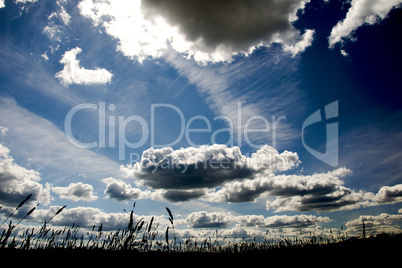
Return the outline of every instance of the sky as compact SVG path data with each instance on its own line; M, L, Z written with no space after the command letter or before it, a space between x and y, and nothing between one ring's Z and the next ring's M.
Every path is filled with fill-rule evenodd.
M364 220L367 233L400 232L402 221L402 97L400 78L402 15L402 0L289 0L231 1L137 0L2 0L0 4L0 216L1 223L28 194L33 196L14 216L17 221L36 205L36 210L24 220L22 226L41 224L65 204L65 209L52 220L53 226L70 226L74 223L82 228L103 225L106 231L127 227L130 209L135 201L135 218L149 220L153 215L163 231L169 223L165 207L169 207L174 216L176 235L180 238L212 236L217 230L220 236L264 239L268 236L287 236L330 235L334 231L355 235L361 234Z

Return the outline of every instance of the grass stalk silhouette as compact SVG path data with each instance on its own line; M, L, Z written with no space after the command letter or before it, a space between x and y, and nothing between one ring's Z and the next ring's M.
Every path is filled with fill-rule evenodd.
M256 238L235 238L220 237L217 230L211 236L204 238L190 237L186 239L182 237L178 240L175 232L174 217L172 211L166 207L170 224L166 227L165 232L158 232L159 223L155 223L154 215L148 222L143 218L137 219L134 214L135 202L132 209L128 214L127 219L128 223L125 228L112 231L104 230L103 222L91 228L81 228L73 223L71 227L48 227L54 218L61 213L66 206L59 208L50 219L46 220L42 227L38 231L33 227L29 227L24 231L19 230L16 234L12 233L16 226L34 212L37 206L29 210L23 218L15 225L10 221L7 228L2 231L0 238L0 250L42 250L46 252L53 252L50 250L70 250L82 252L129 252L133 253L158 252L164 253L231 254L257 254L282 250L309 250L318 251L324 248L346 248L356 245L367 248L375 237L367 234L366 226L363 225L364 230L359 237L352 239L347 237L346 232L342 226L337 234L332 228L327 236L316 235L310 232L310 236L306 236L309 232L300 230L300 237L272 236L268 229L263 240L256 241ZM391 241L389 247L401 242L402 235L382 235L376 241ZM22 201L18 207L23 206Z
M32 194L29 194L24 200L19 203L19 204L14 210L2 223L1 225L0 223L0 227L3 226L4 223L11 217L12 217L15 212L21 207L31 198Z

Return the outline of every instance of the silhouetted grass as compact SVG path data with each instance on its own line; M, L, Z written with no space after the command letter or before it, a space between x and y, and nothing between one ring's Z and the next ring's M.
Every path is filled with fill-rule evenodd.
M66 206L61 207L57 212L40 227L29 227L23 232L16 232L15 227L34 211L36 207L32 209L15 225L10 221L0 236L0 254L6 256L43 256L49 254L53 256L77 256L110 257L134 255L141 256L194 256L203 256L224 258L251 257L255 258L271 256L276 258L290 256L316 256L315 258L327 256L335 258L342 256L348 256L355 251L363 252L362 258L366 257L373 257L376 253L385 252L389 255L395 250L400 251L402 243L402 235L383 234L375 236L365 237L365 231L363 237L346 239L345 235L331 236L325 238L313 235L309 238L285 237L265 239L261 242L242 240L238 242L230 241L224 237L218 239L218 231L214 237L209 237L204 239L190 238L178 242L174 229L173 215L170 209L166 207L171 225L167 227L165 232L158 232L158 225L154 223L154 216L146 223L142 217L138 222L134 222L134 203L133 208L129 214L127 228L105 232L102 224L97 227L93 226L91 231L82 229L74 224L70 227L58 228L48 226L55 216L61 213ZM6 220L12 217L15 211L22 206L28 199L24 199ZM172 229L173 239L169 234Z

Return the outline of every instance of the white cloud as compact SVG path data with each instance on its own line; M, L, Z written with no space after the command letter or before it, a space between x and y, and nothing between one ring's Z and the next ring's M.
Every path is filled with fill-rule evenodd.
M69 25L70 23L71 17L67 12L65 8L59 3L61 2L57 2L59 7L59 11L55 12L53 12L49 15L48 19L51 20L56 18L62 21L64 25Z
M5 0L0 0L0 8L4 8L5 6Z
M351 6L347 13L346 17L343 21L339 21L336 26L332 28L331 34L328 39L330 47L332 47L336 44L340 42L342 43L344 38L351 38L354 31L363 25L367 24L372 25L377 23L384 19L388 14L390 10L398 6L402 3L402 0L351 0Z
M55 25L48 25L44 28L43 32L51 39L58 42L61 42L61 38L60 35L62 32L62 31L59 26Z
M363 221L365 225L366 236L367 235L383 233L400 233L400 227L393 224L398 221L402 221L402 214L393 214L381 213L383 214L373 216L371 215L361 215L358 219L351 220L346 223L348 233L361 234L363 229Z
M293 196L324 195L333 193L344 182L338 178L349 175L351 171L345 168L341 168L331 172L305 176L301 175L276 175L265 173L259 174L254 178L226 183L221 189L208 195L207 199L216 202L248 202L253 201L261 195L268 192L270 196L282 196L286 197Z
M324 211L328 212L342 210L347 210L376 205L372 200L373 193L366 193L362 191L357 191L342 186L338 186L334 192L322 195L316 195L312 194L307 196L303 196L297 195L289 197L278 197L273 201L268 200L266 203L267 210L275 210L275 212L292 211Z
M129 221L129 213L107 213L102 210L98 208L88 207L84 207L80 206L78 207L70 208L66 208L52 220L52 225L61 226L72 226L73 222L75 226L79 226L82 228L89 228L95 225L99 226L103 223L103 230L114 230L126 228ZM55 215L56 211L61 208L57 206L52 206L48 209L36 209L32 215L31 220L41 223L43 223L45 219L47 220ZM137 221L140 219L137 215L134 215L134 220Z
M18 50L14 47L9 45L0 44L0 69L7 74L8 79L10 79L19 86L33 92L33 94L42 94L65 105L72 106L85 102L83 98L67 88L63 86L55 79L53 74L49 73L42 65L38 63L36 59L24 51ZM51 53L59 49L59 44L55 48L51 47L50 48Z
M65 31L66 27L70 25L71 17L67 12L64 6L63 7L64 2L60 1L57 1L57 11L52 12L48 17L48 23L45 27L43 31L51 40L57 42L61 42L63 37L63 32Z
M61 80L64 85L77 84L83 85L102 84L110 83L112 78L113 74L105 69L101 68L97 68L93 70L89 70L84 68L80 66L80 63L76 55L82 52L81 48L77 47L65 53L60 61L64 66L63 70L55 74L55 77Z
M82 15L92 20L94 26L101 24L105 29L106 33L112 36L118 40L118 50L122 52L125 56L135 59L141 62L149 57L153 58L160 57L167 48L167 40L169 40L175 30L166 24L162 19L158 20L156 24L150 21L145 20L140 8L141 2L132 0L116 1L99 1L85 0L80 2L78 6Z
M260 215L251 215L237 216L237 220L238 220L241 226L251 227L268 228L304 228L321 223L325 223L330 222L330 217L324 217L312 215L307 215L301 214L303 215L295 215L291 216L285 215L277 215L265 218L264 216Z
M240 53L248 54L257 46L268 46L275 42L279 42L286 46L286 51L295 54L301 52L311 44L312 36L311 31L307 31L300 42L300 34L291 23L297 19L296 13L299 8L303 9L308 0L262 1L234 1L217 3L209 0L193 2L179 0L173 1L134 1L130 0L122 1L103 1L83 0L78 5L81 15L92 20L94 26L101 25L107 33L118 40L118 48L123 54L140 62L148 58L159 58L167 48L171 47L178 52L193 58L200 63L230 61L233 55Z
M69 186L65 187L54 187L53 186L52 191L59 195L60 199L66 199L74 201L94 201L98 199L98 198L93 192L93 186L89 184L85 184L81 182L77 182L79 183L71 183Z
M375 197L376 202L380 203L381 204L392 204L400 202L402 202L402 184L397 184L399 185L389 186L385 186L381 187Z
M122 180L109 177L110 178L102 179L101 181L106 184L106 188L104 192L107 196L109 198L114 199L118 201L124 201L138 199L145 198L149 197L150 191L141 191L141 189L135 188L134 188L130 185L126 183Z
M50 60L49 59L48 54L47 56L47 51L42 54L41 55L42 58L46 61Z
M40 173L34 170L25 168L15 163L14 158L9 154L10 150L6 147L0 144L0 199L2 204L13 205L20 203L24 198L30 194L32 194L31 201L35 201L47 205L50 203L50 185L43 186L39 181L41 180Z
M50 224L54 226L72 226L73 223L81 228L91 228L94 226L99 227L102 223L102 231L115 231L127 228L130 218L130 212L110 213L99 208L82 206L70 208L67 206L59 214L54 217ZM29 220L42 224L46 218L47 220L54 216L56 212L60 209L60 206L51 206L47 209L36 209L34 213L32 213ZM138 215L133 212L133 220L135 224L142 219L145 224L149 223L152 217L154 217L154 226L159 225L161 229L168 225L169 223L165 215L161 216L157 215L152 216L150 215ZM85 231L84 237L89 234Z
M38 1L39 0L15 0L13 1L17 4L20 3L24 4L29 3L34 3Z
M173 190L175 198L181 194L184 200L173 200L176 201L182 201L203 196L203 188L213 188L221 185L225 182L251 178L262 172L269 174L289 170L298 166L300 162L297 153L286 151L279 153L275 148L268 146L263 147L249 157L243 155L238 147L234 147L230 148L224 145L216 144L210 146L205 145L197 148L191 147L174 150L169 147L158 149L151 148L144 151L140 161L131 166L121 167L127 174L136 178L143 184L155 189L162 189L169 190L163 194L166 199L172 194L168 192Z
M231 215L223 212L211 212L209 213L204 211L200 211L198 212L194 212L188 215L185 220L188 226L194 228L224 228L226 227L230 224L231 220Z
M343 49L340 50L341 55L345 56L343 57L347 57L350 55Z
M3 126L0 126L0 132L1 136L6 136L8 131L8 128Z
M287 52L288 52L294 56L295 56L305 51L307 47L311 46L311 45L313 41L315 31L313 30L308 29L304 34L299 37L293 38L292 37L292 41L288 42L284 42L283 47L283 49ZM299 36L299 33L295 34Z

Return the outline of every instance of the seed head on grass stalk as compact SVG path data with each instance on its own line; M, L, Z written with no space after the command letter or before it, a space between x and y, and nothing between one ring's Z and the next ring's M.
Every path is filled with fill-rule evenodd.
M25 202L26 202L31 198L32 194L29 194L24 200L19 203L19 204L15 209L3 222L0 226L0 227L15 213L19 208L23 206Z
M153 216L150 221L150 223L148 227L148 233L150 233L154 218Z
M169 220L172 225L174 238L174 246L176 246L176 238L174 225L172 212L171 211L167 206L166 209L169 215Z
M166 243L169 250L169 233L168 235L169 229L169 225L166 230L165 237Z
M49 220L45 222L45 224L51 222L49 221L53 220L53 218L57 215L61 213L66 206L65 204L64 206L59 209Z
M37 206L33 207L32 209L27 212L27 214L14 226L16 227L28 216L31 214L32 214L32 213L39 205L38 203Z

